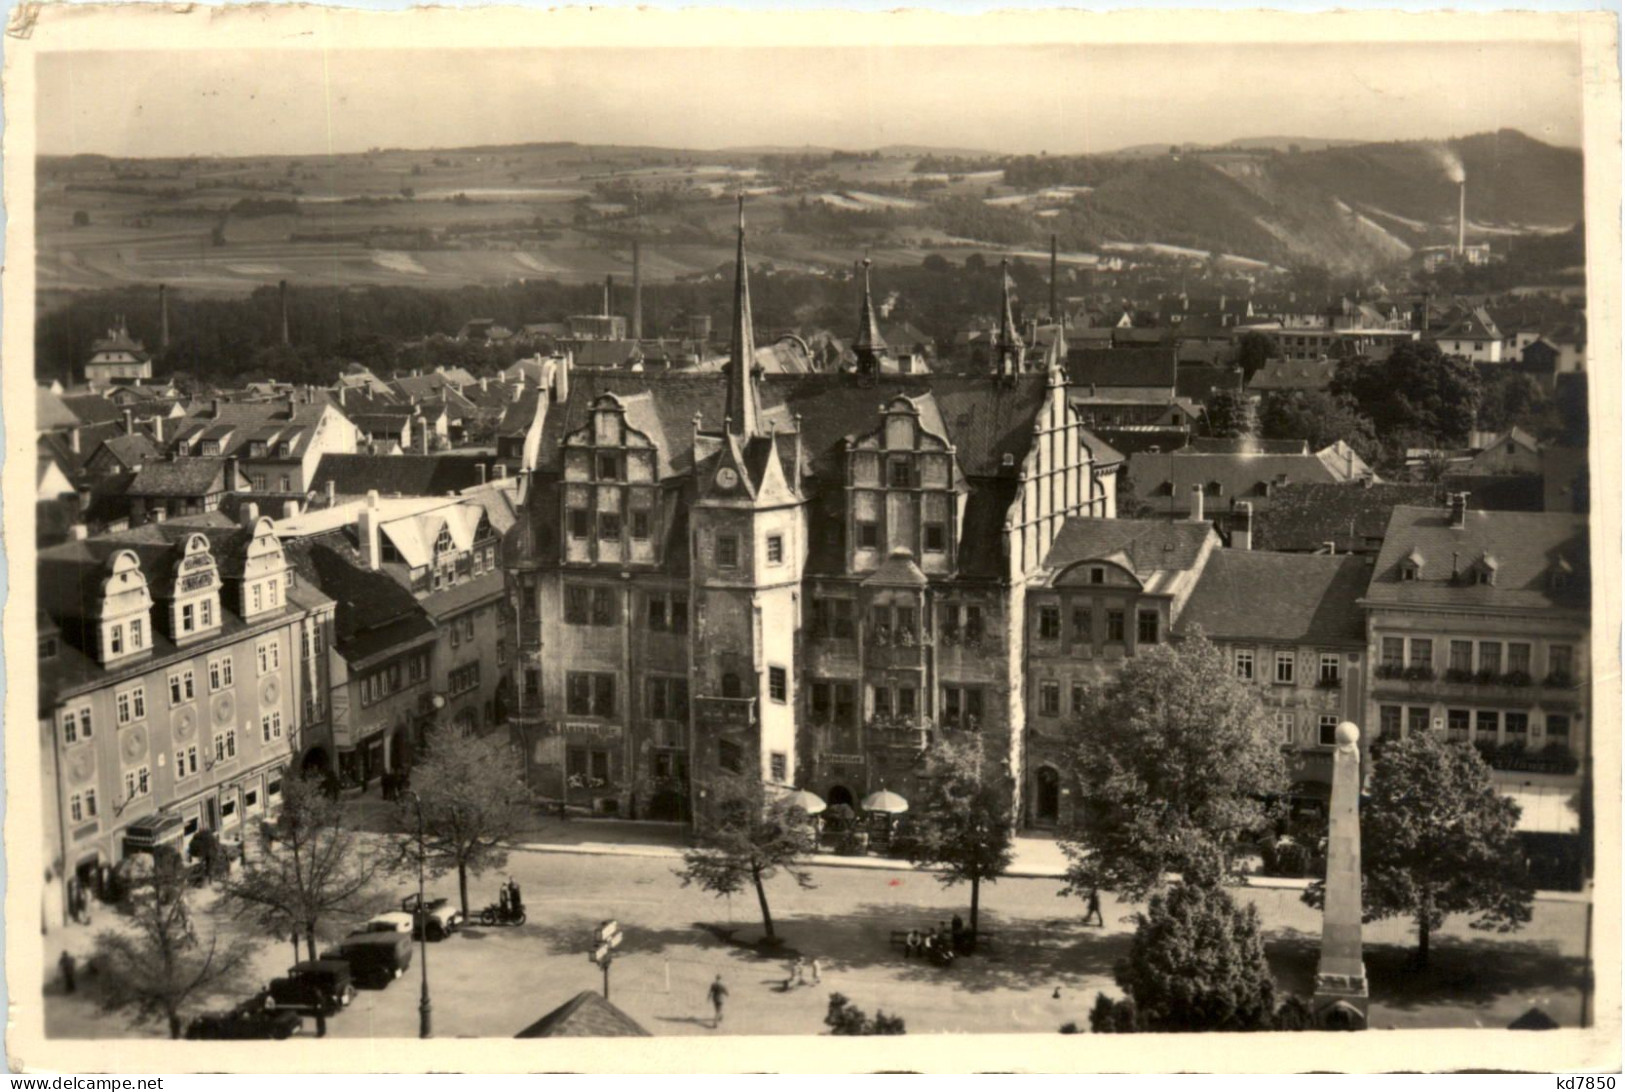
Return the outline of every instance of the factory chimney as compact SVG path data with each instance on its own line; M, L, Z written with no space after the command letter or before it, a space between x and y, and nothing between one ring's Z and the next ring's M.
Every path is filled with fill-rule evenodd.
M167 350L170 341L168 304L167 297L167 286L160 283L158 291L160 315L160 332L159 345L160 351Z
M603 314L607 317L611 315L613 284L613 274L608 274L605 278L603 296Z
M283 347L291 344L289 326L288 301L288 284L287 280L280 280L279 285L280 311L280 340Z
M634 238L632 242L632 275L633 297L631 321L631 339L642 340L641 289L641 251L638 239Z
M1049 303L1051 324L1063 324L1059 307L1058 260L1058 235L1052 233L1050 241L1050 298Z
M1465 179L1460 182L1459 193L1458 240L1457 254L1458 258L1463 258L1465 253L1466 212Z

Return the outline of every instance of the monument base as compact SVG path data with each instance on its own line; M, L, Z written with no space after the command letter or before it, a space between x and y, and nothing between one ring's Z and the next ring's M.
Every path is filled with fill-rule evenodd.
M1318 973L1311 1006L1317 1026L1326 1030L1363 1030L1368 1027L1369 995L1367 981L1362 964L1359 976Z

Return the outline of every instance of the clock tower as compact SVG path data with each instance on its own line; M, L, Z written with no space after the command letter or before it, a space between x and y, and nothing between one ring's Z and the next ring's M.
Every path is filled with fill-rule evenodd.
M691 647L692 738L691 767L698 791L717 769L759 775L763 781L792 785L795 779L800 593L807 543L799 425L763 410L755 362L741 198L732 338L722 431L707 433L696 418L694 451L695 499L691 508L691 600L696 606ZM699 791L692 795L703 813Z

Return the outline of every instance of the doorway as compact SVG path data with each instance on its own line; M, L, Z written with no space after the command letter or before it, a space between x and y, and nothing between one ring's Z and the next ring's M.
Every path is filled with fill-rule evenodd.
M1040 824L1053 825L1059 821L1060 801L1060 778L1055 768L1050 766L1041 766L1036 770L1035 821Z

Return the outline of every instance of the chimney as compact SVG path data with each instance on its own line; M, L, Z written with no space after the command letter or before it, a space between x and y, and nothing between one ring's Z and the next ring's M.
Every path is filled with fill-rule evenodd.
M418 454L425 455L429 453L429 428L427 419L420 413L415 417L413 422L415 431L415 445Z
M131 435L134 431L134 412L133 408L127 407L122 410L123 422L123 430L125 435Z
M326 503L328 508L332 508L336 502L336 484L334 480L330 478L325 484L325 489Z
M1453 492L1448 495L1450 523L1451 529L1464 529L1469 493L1465 492Z
M155 442L161 445L165 440L164 418L162 414L157 414L151 420L151 425Z
M279 285L280 315L280 340L283 347L291 344L290 336L288 306L288 284L287 280L280 280Z
M283 501L282 510L282 519L291 519L300 515L300 504L299 500L290 499Z
M480 376L480 387L482 392L488 392L488 387L489 377L485 376Z
M259 519L260 513L257 503L251 501L244 504L239 511L239 519L242 526L246 529L252 530Z
M613 274L606 274L604 283L603 296L603 313L606 317L611 315L613 284Z
M376 571L380 566L379 493L376 489L368 491L366 506L359 514L357 528L359 541L366 567L370 570Z
M69 446L71 451L75 454L80 454L82 441L80 428L76 426L68 430Z
M561 404L566 403L569 397L571 371L573 366L573 353L567 349L555 367L552 383L552 394L550 401Z
M1466 213L1465 200L1465 178L1460 183L1459 192L1458 242L1457 253L1458 257L1464 256L1465 248Z
M632 274L633 296L631 324L631 337L635 340L642 340L641 285L641 248L638 240L634 239L632 245Z
M1052 233L1050 241L1050 296L1049 303L1051 324L1061 324L1058 294L1059 290L1058 279L1058 235Z
M1191 486L1190 519L1196 522L1204 522L1204 497L1203 488L1199 483Z
M165 284L160 284L158 288L160 316L160 328L159 347L161 351L168 348L170 339L167 288Z
M210 399L210 413L212 417L218 419L220 415L221 401L218 397Z
M239 475L239 464L236 456L227 456L224 461L226 491L229 493L236 492Z
M1252 505L1249 501L1235 504L1231 519L1231 548L1239 550L1252 550Z
M476 479L476 484L482 486L486 484L487 478L487 470L485 464L481 463L475 465Z
M341 409L345 406L346 388L342 385L340 385L337 390L337 398L339 406Z

